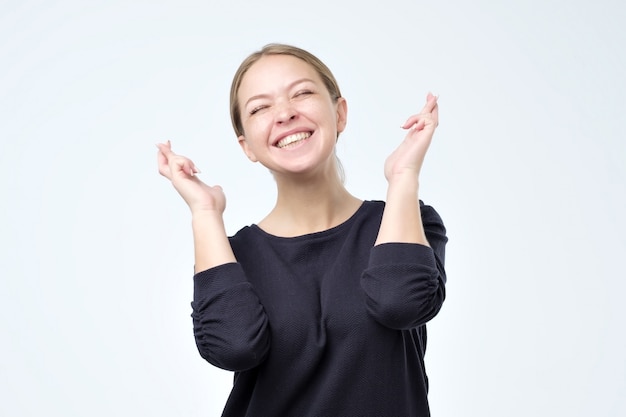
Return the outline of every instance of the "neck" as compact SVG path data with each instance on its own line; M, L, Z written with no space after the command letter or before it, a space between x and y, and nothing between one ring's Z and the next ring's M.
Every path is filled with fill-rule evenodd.
M292 237L327 230L344 222L353 215L360 206L362 202L348 192L339 179L335 171L330 174L321 178L310 178L276 177L278 192L276 205L266 218L259 223L259 227L271 234L284 237Z

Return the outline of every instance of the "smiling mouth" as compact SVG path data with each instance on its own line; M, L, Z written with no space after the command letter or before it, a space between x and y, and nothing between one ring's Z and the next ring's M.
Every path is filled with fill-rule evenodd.
M311 132L300 132L295 134L286 137L277 142L275 146L279 148L284 148L288 146L289 145L302 141L310 137L311 136Z

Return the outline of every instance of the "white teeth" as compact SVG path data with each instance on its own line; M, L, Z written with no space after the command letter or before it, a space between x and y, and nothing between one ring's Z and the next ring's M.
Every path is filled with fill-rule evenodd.
M302 132L291 135L290 135L280 140L276 145L277 147L282 148L286 146L295 142L303 140L308 138L312 134L309 132Z

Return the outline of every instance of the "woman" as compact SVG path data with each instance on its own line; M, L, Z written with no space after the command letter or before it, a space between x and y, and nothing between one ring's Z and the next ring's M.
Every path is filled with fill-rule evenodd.
M213 365L236 372L234 385L222 416L316 416L391 416L429 416L427 397L428 384L423 361L426 342L426 324L439 310L445 297L444 247L447 240L443 223L437 213L418 199L420 169L438 122L437 97L429 93L421 113L411 116L402 127L408 131L402 144L385 160L384 173L388 182L387 201L361 201L344 188L334 146L347 123L347 105L329 68L308 52L288 45L272 44L249 56L236 72L231 89L231 118L241 148L251 161L261 163L273 173L277 187L276 205L263 220L227 237L222 216L225 209L225 196L220 186L208 186L198 179L194 162L173 152L170 143L157 145L159 172L169 179L191 209L195 254L193 314L194 332L200 354Z

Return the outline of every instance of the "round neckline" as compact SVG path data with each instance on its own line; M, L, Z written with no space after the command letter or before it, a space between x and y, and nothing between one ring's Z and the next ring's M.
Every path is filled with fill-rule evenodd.
M367 200L363 200L361 204L353 214L341 223L328 229L323 230L306 234L288 237L275 235L265 231L256 224L249 225L249 228L259 234L271 239L283 241L289 241L308 240L314 238L323 238L337 233L354 222L361 212L365 210L366 206L369 206L371 202Z

